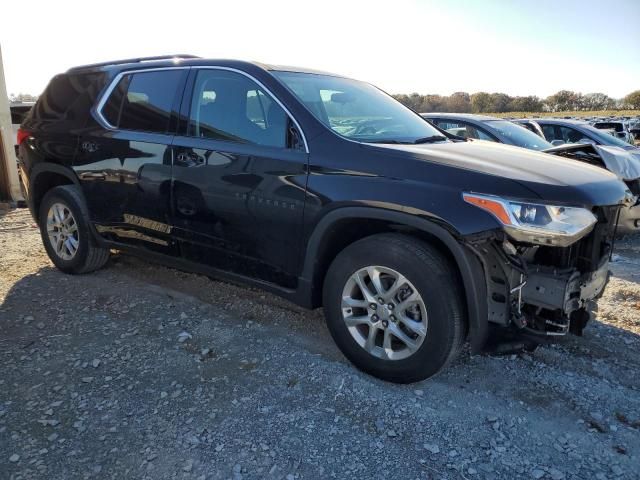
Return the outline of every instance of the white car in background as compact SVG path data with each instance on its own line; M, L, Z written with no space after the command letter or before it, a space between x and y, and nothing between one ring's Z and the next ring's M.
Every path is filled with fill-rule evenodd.
M31 109L36 102L10 102L10 108L12 128L13 136L14 148L16 151L17 156L17 133L19 128L25 117Z
M604 131L615 137L620 139L632 145L635 145L635 140L634 136L630 131L628 122L624 121L596 121L591 125L596 128Z

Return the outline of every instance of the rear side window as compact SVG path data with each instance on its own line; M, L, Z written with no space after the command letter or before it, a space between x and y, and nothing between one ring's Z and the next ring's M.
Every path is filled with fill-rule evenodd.
M32 118L36 120L55 121L65 121L67 127L81 127L85 125L90 109L95 103L99 91L103 88L104 76L102 72L83 74L64 74L58 75L51 80L44 93L38 100L32 111Z
M170 70L135 73L123 76L111 93L102 109L102 114L110 125L120 129L159 133L166 133L168 128L175 97L183 74L183 70Z

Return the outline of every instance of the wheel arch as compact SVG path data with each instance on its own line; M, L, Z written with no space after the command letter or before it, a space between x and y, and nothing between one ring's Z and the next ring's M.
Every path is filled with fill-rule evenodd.
M29 187L28 204L34 218L38 221L38 214L41 202L48 191L55 187L62 185L75 185L80 186L79 180L73 171L69 168L62 165L51 163L41 163L34 166L29 177Z
M355 241L373 234L391 231L405 233L412 235L432 244L448 257L457 268L459 279L464 290L470 341L472 354L479 352L484 344L487 336L487 290L483 267L477 257L456 238L454 229L423 217L381 208L369 207L342 207L327 213L317 224L309 238L304 258L301 280L301 287L307 291L308 306L321 307L323 282L326 271L338 252Z

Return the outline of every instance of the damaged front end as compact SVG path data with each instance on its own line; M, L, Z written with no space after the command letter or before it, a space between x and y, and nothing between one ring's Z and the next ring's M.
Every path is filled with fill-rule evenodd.
M621 206L593 207L593 221L588 225L560 239L542 236L529 232L525 234L508 226L488 237L472 239L468 237L466 244L480 260L484 268L487 290L488 320L493 324L511 328L535 338L561 336L570 332L580 335L597 306L596 301L602 294L609 277L608 265L612 252L616 230L616 224ZM492 214L499 215L494 207Z

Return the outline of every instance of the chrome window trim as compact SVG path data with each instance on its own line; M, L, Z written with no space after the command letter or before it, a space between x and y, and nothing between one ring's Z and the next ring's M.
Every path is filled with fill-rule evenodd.
M251 80L255 83L280 106L294 123L300 134L304 143L305 151L308 155L310 153L304 132L297 120L286 107L264 84L254 77L246 72L232 67L216 66L179 66L175 67L165 67L145 69L126 70L117 74L102 94L95 108L95 113L103 127L115 131L133 131L131 130L119 129L109 123L103 115L102 111L108 99L122 78L126 75L147 72L171 70L188 70L192 69L199 70L219 70L235 72L242 75ZM253 145L261 146L258 143Z

